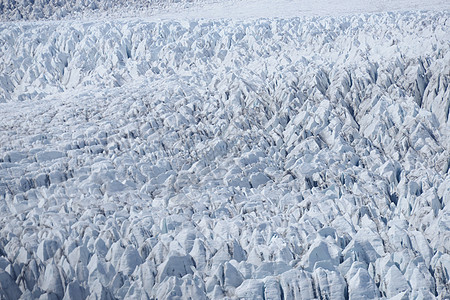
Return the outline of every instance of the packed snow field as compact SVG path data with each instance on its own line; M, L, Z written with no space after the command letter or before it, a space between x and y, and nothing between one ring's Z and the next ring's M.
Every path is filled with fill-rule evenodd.
M294 18L269 18L249 20L202 19L159 20L134 18L104 21L74 20L46 22L0 22L0 299L315 299L449 299L450 295L450 119L450 11L445 11L405 12Z

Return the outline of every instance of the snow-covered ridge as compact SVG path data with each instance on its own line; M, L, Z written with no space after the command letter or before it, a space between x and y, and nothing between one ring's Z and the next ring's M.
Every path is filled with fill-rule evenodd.
M280 299L405 297L415 299L449 297L450 252L449 103L450 61L448 12L391 13L333 18L262 19L251 21L131 21L0 24L0 112L0 295L4 297L109 298L162 299L179 296L196 299L215 298Z

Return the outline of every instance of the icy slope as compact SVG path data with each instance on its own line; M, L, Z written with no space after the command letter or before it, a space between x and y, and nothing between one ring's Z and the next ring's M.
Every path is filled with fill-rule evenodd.
M0 89L3 102L0 106L0 294L6 298L111 298L160 299L171 298L320 299L419 298L450 297L449 276L450 272L449 85L450 75L449 12L421 13L389 13L361 16L254 20L250 21L160 21L129 20L104 22L3 23L0 28Z

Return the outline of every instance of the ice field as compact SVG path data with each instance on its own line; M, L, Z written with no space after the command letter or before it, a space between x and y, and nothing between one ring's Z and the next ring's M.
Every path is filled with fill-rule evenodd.
M129 1L127 5L117 1L0 1L0 26L0 299L450 299L450 2L435 0L424 4L418 1L267 1Z

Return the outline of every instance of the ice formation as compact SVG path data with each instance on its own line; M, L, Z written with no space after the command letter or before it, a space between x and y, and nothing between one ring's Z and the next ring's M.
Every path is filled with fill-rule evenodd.
M107 21L75 20L44 22L0 22L0 298L11 299L289 299L445 299L450 297L450 192L449 164L450 42L449 10L422 12L389 12L331 17L270 18L251 20L176 20L116 19Z

